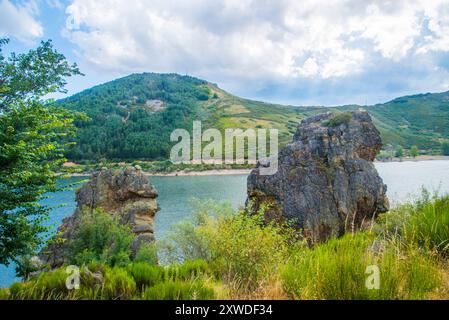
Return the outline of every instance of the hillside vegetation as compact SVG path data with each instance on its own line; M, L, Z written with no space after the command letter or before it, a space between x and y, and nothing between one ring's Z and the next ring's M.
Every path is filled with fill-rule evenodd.
M193 77L174 74L164 74L145 73L131 75L92 88L57 102L61 106L71 110L83 111L92 119L88 122L78 122L79 131L76 145L66 155L72 160L86 159L91 160L107 159L114 160L130 160L134 159L153 160L167 159L171 148L170 133L177 128L184 128L191 131L192 120L202 120L204 129L212 127L220 129L231 128L275 128L280 130L279 140L281 144L287 143L295 131L299 121L305 117L325 111L338 112L356 109L360 107L356 105L329 108L321 107L299 107L279 105L240 98L227 93L216 85ZM383 138L384 145L402 146L407 149L414 145L428 153L440 153L444 142L449 140L449 92L434 94L424 94L399 98L389 102L365 107L370 113Z

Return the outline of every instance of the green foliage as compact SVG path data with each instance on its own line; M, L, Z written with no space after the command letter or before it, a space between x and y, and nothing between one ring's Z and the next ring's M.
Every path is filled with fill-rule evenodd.
M3 39L0 43L0 264L7 264L12 260L17 261L22 256L30 255L43 243L42 236L47 230L42 223L48 217L49 207L38 203L46 193L57 189L55 175L64 159L63 154L75 130L73 123L76 119L83 119L78 112L71 112L54 106L51 101L44 100L45 95L54 92L64 92L65 78L74 75L81 74L75 65L69 65L63 56L53 49L50 41L44 42L36 49L24 54L11 54L9 58L4 57L1 46L8 43Z
M442 154L448 156L449 156L449 141L446 141L442 143Z
M217 203L211 200L202 202L193 199L193 204L195 208L195 212L192 218L174 225L166 238L159 243L159 250L161 253L161 257L165 262L174 263L178 263L187 260L203 259L207 260L211 259L208 240L204 234L197 231L202 227L208 227L212 219L219 217L226 217L234 215L234 210L229 203Z
M15 271L16 269L16 275L22 278L23 279L27 279L31 273L35 272L39 270L39 268L30 256L22 256L17 259L16 266Z
M173 264L169 266L165 269L165 274L164 276L166 280L174 280L172 281L181 280L191 280L204 275L210 274L210 268L207 262L200 259L194 260L188 260L180 264Z
M185 222L175 227L176 235L172 237L171 246L181 250L174 250L174 256L181 260L185 257L189 259L203 259L208 262L213 271L227 282L231 282L243 290L251 290L258 286L261 280L275 274L288 252L289 242L292 232L289 228L264 222L264 215L263 211L251 216L243 212L235 213L231 208L224 204L212 205L210 201L205 205L199 203L195 222Z
M3 296L7 299L210 299L218 297L243 298L346 299L425 299L445 297L449 288L443 277L447 270L447 256L449 197L432 197L425 192L423 197L414 204L404 205L382 215L371 231L361 231L312 246L307 245L289 226L264 222L264 212L249 216L242 212L230 212L226 205L214 204L199 204L197 218L190 222L192 228L182 229L182 239L177 239L183 249L175 252L182 255L173 261L185 261L162 266L141 262L130 262L125 267L117 266L111 267L95 260L81 268L80 290L68 291L65 287L66 274L64 268L42 273L26 282L12 285ZM379 288L368 288L366 284L376 285L369 280L378 267L379 273ZM186 260L186 255L200 255L206 259ZM192 246L200 246L203 250L191 250ZM94 278L92 271L100 275ZM97 243L94 236L92 243Z
M111 269L107 269L102 290L102 297L106 299L129 299L135 294L136 288L136 283L134 280L125 269L115 267Z
M156 246L153 244L146 244L146 243L141 245L136 254L133 260L135 262L145 262L152 265L156 265L158 263L157 250Z
M404 151L402 147L402 146L399 145L399 147L398 145L395 151L395 157L400 158L402 158L404 155Z
M0 288L0 301L3 300L8 300L10 297L10 292L8 288Z
M406 244L412 244L447 257L449 256L449 196L437 197L430 197L425 192L421 199L415 204L406 204L393 209L388 213L381 216L379 224L377 227L380 233L384 234L388 238L394 238L399 239Z
M305 117L329 111L326 107L296 107L279 105L249 100L236 97L203 80L174 74L164 74L144 73L135 74L97 86L58 102L63 107L72 110L83 110L94 120L89 123L76 123L80 130L76 145L67 154L68 158L79 161L88 159L95 160L103 158L118 160L131 160L135 159L158 160L168 159L171 143L169 137L174 128L192 129L192 120L203 120L203 127L211 127L223 130L227 128L275 128L279 130L279 140L281 145L289 142L297 127L299 121ZM449 113L446 106L449 93L444 93L403 97L386 103L366 107L381 135L384 144L401 145L408 150L413 144L424 150L440 151L440 140L449 138ZM329 121L329 125L335 126L350 120L348 111L360 109L358 105L335 107L336 114L334 119ZM146 103L157 99L164 103L163 110L153 111Z
M42 41L39 47L23 54L17 54L13 53L7 58L3 56L1 46L8 43L8 39L4 39L0 43L0 100L0 111L13 109L18 101L32 101L41 98L50 93L59 92L65 93L66 78L72 76L81 74L76 64L70 65L64 56L53 49L51 40L46 41Z
M134 236L130 228L117 222L116 218L98 209L91 212L87 210L83 211L80 215L80 222L75 232L74 238L68 243L66 256L69 262L76 265L82 265L94 261L101 262L111 266L126 266L130 261L130 247L134 239Z
M414 158L418 156L419 154L419 150L417 146L413 145L410 150L410 156L412 156Z
M146 263L140 262L135 263L128 265L128 272L131 274L139 288L154 286L156 284L162 281L165 277L165 273L163 268L158 266L150 265Z
M263 212L250 216L242 212L237 215L230 218L219 219L215 222L207 227L199 230L208 239L208 243L211 253L211 260L218 273L222 274L225 279L236 283L243 288L253 289L259 285L260 281L264 278L268 278L276 273L280 265L286 256L288 249L287 242L284 235L277 226L271 223L267 224L264 223Z
M327 120L325 124L328 126L333 127L334 127L338 126L342 124L346 124L351 121L352 117L352 114L349 112L341 112L343 113L338 113L334 115L333 116L331 119Z
M11 299L42 300L55 299L67 299L69 295L69 291L66 287L66 279L68 275L64 269L57 269L51 272L45 272L38 275L33 281L14 284L10 287Z
M347 235L339 239L333 239L314 248L299 251L286 266L282 273L282 280L286 292L291 298L304 299L423 299L435 289L442 285L442 280L436 264L415 250L410 249L399 253L396 248L387 243L379 242L371 235L363 233L352 235ZM370 271L368 266L376 266L379 271L379 287L370 289L365 285Z
M54 299L110 299L114 300L121 299L210 299L214 297L214 290L204 284L208 279L208 265L203 261L189 261L184 264L171 266L166 268L142 262L131 263L125 268L116 266L112 268L106 265L97 262L91 263L86 267L80 269L80 289L68 290L66 286L67 274L64 267L50 272L44 272L26 282L13 284L10 288L0 291L0 299L37 299L41 300ZM100 279L92 276L93 272L100 274Z
M196 281L191 282L173 281L167 281L169 282L160 283L152 287L147 288L144 293L143 299L150 300L210 300L214 298L214 293L213 289L206 287L203 283Z
M204 86L206 82L195 78L173 74L162 74L145 73L135 74L97 86L60 101L59 105L70 110L82 110L93 120L88 123L76 123L80 130L77 136L77 143L66 155L71 159L92 159L97 160L102 158L115 159L167 159L171 148L170 135L175 128L187 128L191 129L192 121L204 118L200 113L200 105L209 98L209 89ZM153 100L163 101L163 108L156 110L152 109L150 105Z

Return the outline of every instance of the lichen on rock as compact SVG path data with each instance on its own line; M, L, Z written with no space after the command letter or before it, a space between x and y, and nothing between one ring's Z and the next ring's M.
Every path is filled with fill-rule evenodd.
M279 152L278 171L272 175L260 175L260 162L248 177L247 189L250 211L254 212L266 205L265 215L268 220L289 221L313 241L322 241L334 236L339 236L349 230L356 230L370 224L377 215L388 210L389 206L385 187L372 162L380 150L382 144L379 132L375 127L368 112L361 110L340 114L324 113L306 119L301 122L292 141Z

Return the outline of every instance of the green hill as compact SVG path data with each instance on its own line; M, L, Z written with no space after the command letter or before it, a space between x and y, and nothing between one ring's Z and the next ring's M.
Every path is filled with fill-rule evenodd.
M64 107L73 110L84 111L92 121L76 123L79 129L76 145L66 155L72 160L89 159L94 160L103 158L116 160L147 159L151 160L167 158L171 149L170 134L175 128L184 128L190 131L193 120L203 120L203 128L213 127L221 129L230 128L276 128L280 130L280 141L282 145L290 140L298 122L305 117L321 112L329 111L336 112L352 110L361 107L356 105L329 108L321 107L298 107L273 104L245 99L234 96L220 89L217 85L193 77L174 74L163 74L145 73L131 75L89 89L57 102ZM439 152L442 141L449 140L449 92L434 94L423 94L398 98L387 103L364 107L370 112L383 137L384 144L401 145L406 148L415 145L428 152Z

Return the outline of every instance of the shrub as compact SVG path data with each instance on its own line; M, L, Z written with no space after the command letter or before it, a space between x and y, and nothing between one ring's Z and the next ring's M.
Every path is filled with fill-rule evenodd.
M158 266L150 265L146 263L136 262L128 266L128 272L133 278L138 288L142 289L144 287L154 286L156 284L162 281L164 277L164 269Z
M11 297L14 299L37 300L58 299L68 298L70 293L66 286L66 280L68 275L63 268L52 271L40 273L37 277L23 283L15 283L10 288Z
M395 157L400 158L402 158L404 155L404 151L402 147L402 146L399 145L399 147L398 145L395 151Z
M351 121L352 117L352 114L349 112L342 112L334 115L328 120L324 123L326 125L331 127L335 127L340 125L342 124L346 124Z
M421 199L414 204L405 204L400 206L381 216L379 225L377 231L389 238L397 237L404 243L418 246L440 254L446 257L449 255L449 196L428 198L430 197L424 193Z
M155 245L151 244L145 244L147 243L143 244L142 244L138 250L134 259L134 262L144 262L153 265L158 265L157 249Z
M102 294L103 298L108 299L129 299L135 294L136 288L136 283L129 273L124 269L119 267L115 267L107 270L105 275L104 282L102 289Z
M193 205L195 208L192 218L181 222L175 225L164 240L159 242L159 253L162 261L166 263L181 263L185 260L189 260L202 259L208 261L210 258L210 253L208 241L202 232L198 232L200 228L206 228L210 226L216 218L231 216L234 214L234 209L227 203L217 203L211 200L201 202L197 200L193 200Z
M376 242L374 236L366 233L360 233L353 235L347 235L339 239L332 239L325 243L310 249L305 249L299 252L292 261L287 264L282 273L282 280L285 290L290 297L300 299L417 299L424 298L441 284L440 274L434 263L416 250L409 248L403 251L397 251L398 248L387 242ZM367 267L375 265L380 269L379 289L368 289L365 284L369 275Z
M279 267L283 262L289 250L290 229L283 226L278 226L271 223L265 224L263 210L257 214L250 216L244 212L235 212L229 205L217 204L209 201L204 203L198 203L194 222L185 222L174 229L169 241L163 244L162 248L165 252L165 256L170 256L169 261L179 261L200 259L206 261L212 273L225 280L238 290L249 291L259 286L260 282L272 276L276 276Z
M442 154L448 156L449 156L449 141L446 141L442 143Z
M410 150L410 156L412 156L414 158L418 156L419 154L419 150L417 146L413 145Z
M226 281L231 282L240 290L251 290L255 288L259 285L261 280L268 278L276 274L280 265L281 265L286 257L288 249L286 235L282 233L281 228L271 223L266 224L264 221L264 213L260 212L257 214L249 216L242 211L236 215L229 217L220 218L208 226L200 227L198 231L207 239L211 257L210 262L217 273L223 276Z
M215 297L214 290L205 286L202 282L196 281L192 282L172 281L160 283L152 287L146 289L143 295L143 299L148 300L210 300Z
M130 247L134 237L129 227L119 224L116 218L99 210L91 212L82 212L80 219L80 223L75 232L74 239L68 245L67 255L69 262L78 265L86 264L92 261L96 261L103 262L111 266L126 266L130 261Z

